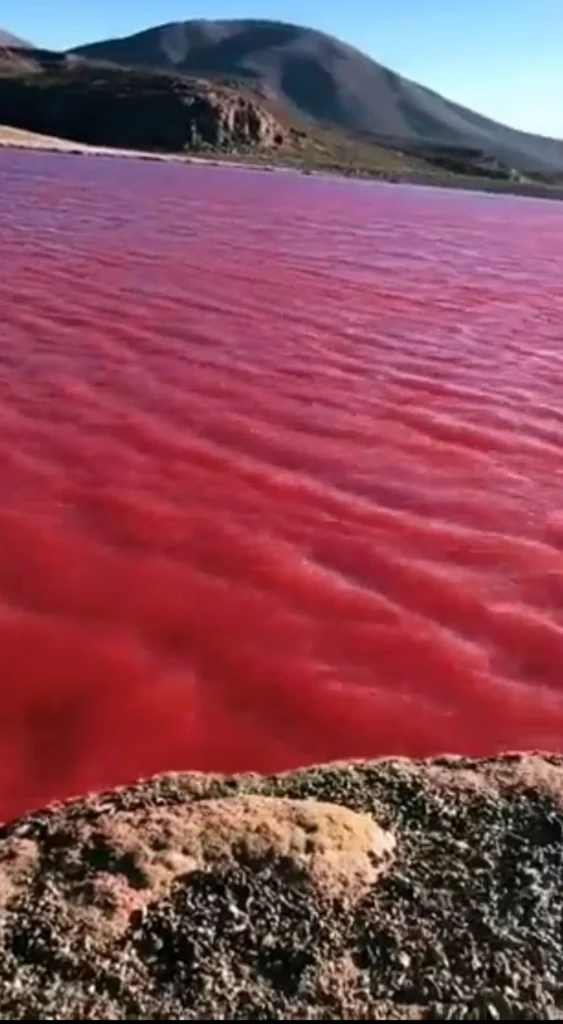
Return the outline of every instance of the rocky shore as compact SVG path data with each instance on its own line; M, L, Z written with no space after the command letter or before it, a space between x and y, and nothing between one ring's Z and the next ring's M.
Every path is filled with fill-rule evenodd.
M563 1020L563 756L509 755L479 762L448 757L431 761L388 760L331 764L271 777L243 776L165 775L108 793L50 808L0 828L0 1019L189 1020L213 1019L422 1020Z

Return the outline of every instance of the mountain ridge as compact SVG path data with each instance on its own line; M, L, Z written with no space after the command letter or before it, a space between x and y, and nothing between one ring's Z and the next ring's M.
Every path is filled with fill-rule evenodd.
M12 48L23 49L32 48L32 44L12 34L5 30L0 29L0 48Z
M288 23L253 19L211 20L200 19L161 25L130 35L75 47L70 52L92 59L156 70L173 70L180 74L223 75L249 81L307 120L369 135L380 141L416 151L420 147L457 147L480 152L522 172L549 173L563 171L563 141L523 132L500 124L394 72L348 44L316 30Z

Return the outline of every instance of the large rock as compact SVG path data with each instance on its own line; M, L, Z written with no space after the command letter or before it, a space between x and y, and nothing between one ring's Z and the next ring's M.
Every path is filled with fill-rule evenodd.
M425 762L398 760L330 765L268 778L168 775L43 811L0 828L0 1019L336 1019L563 1019L563 951L561 941L563 902L563 757L509 755L484 761L446 758Z

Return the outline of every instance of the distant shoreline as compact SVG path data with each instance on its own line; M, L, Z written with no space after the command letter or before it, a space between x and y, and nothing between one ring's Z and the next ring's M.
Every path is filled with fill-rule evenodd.
M533 183L506 182L502 180L431 175L415 172L394 175L370 173L359 168L356 174L347 173L344 168L330 167L312 167L264 161L258 162L216 154L201 156L196 154L157 152L101 146L40 134L17 128L0 125L0 151L9 149L75 155L98 156L191 165L218 166L273 172L293 172L306 176L338 177L348 180L398 184L534 198L559 201L563 200L563 187L554 187Z

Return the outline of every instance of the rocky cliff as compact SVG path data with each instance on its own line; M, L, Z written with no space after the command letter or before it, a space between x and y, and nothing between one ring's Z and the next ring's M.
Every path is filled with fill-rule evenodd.
M275 116L243 91L196 79L91 65L80 60L33 51L18 52L6 50L0 57L0 122L30 131L62 137L89 144L148 150L180 151L205 147L226 151L249 148L270 150L283 145L292 133Z
M508 756L482 761L448 758L425 762L394 760L318 767L273 777L170 775L47 810L0 828L0 1019L185 1020L410 1020L563 1020L563 756Z

